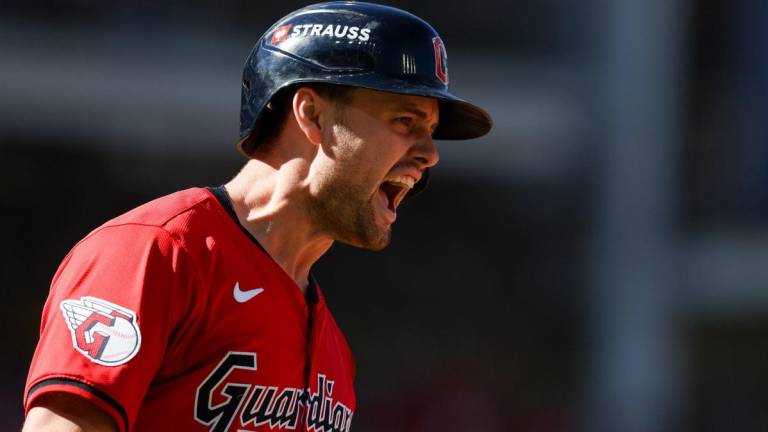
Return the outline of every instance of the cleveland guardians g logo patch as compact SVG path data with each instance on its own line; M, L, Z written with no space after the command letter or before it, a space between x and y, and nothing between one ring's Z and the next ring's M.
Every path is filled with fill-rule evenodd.
M132 359L138 352L141 344L141 334L136 322L136 316L135 312L98 298L88 296L75 300L63 300L60 305L63 315L71 334L74 348L91 361L104 366L117 366L125 363Z

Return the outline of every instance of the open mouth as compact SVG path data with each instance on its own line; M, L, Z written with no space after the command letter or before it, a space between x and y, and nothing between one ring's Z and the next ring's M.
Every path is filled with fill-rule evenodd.
M388 178L380 185L379 189L380 193L386 198L386 207L393 213L395 213L398 206L402 201L406 195L413 187L416 181L413 177L407 176L398 176L394 177Z

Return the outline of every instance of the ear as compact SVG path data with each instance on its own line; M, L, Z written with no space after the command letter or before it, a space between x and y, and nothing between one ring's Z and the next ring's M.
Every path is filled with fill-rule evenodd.
M296 119L298 125L308 141L318 146L322 143L323 131L323 118L326 114L328 107L326 101L314 90L308 87L300 87L294 94L292 105L293 113Z

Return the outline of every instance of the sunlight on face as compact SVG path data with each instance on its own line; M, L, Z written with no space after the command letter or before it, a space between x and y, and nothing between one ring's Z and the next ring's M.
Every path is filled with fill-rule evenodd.
M437 152L431 137L438 120L438 105L436 100L424 97L400 95L364 89L355 89L348 105L337 108L337 113L328 120L322 148L323 158L310 210L320 229L339 241L355 246L378 250L389 244L391 236L391 223L386 220L386 211L376 198L382 183L394 174L420 176L423 170L437 163Z

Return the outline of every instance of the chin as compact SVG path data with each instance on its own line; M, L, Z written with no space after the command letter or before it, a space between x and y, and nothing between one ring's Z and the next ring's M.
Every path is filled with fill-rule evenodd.
M352 238L341 238L337 241L356 247L376 251L382 250L390 244L391 240L391 230L388 226L385 230L376 230L376 232L366 232L362 235L358 234Z
M390 238L388 238L384 241L373 244L369 244L361 247L374 251L378 251L382 250L387 247L390 243Z
M329 193L324 197L316 200L316 204L311 209L313 218L318 221L320 228L336 241L352 246L377 251L383 249L390 244L392 233L391 225L379 219L376 215L376 211L370 200L363 200L357 199L362 194L354 194L350 192L342 193Z

